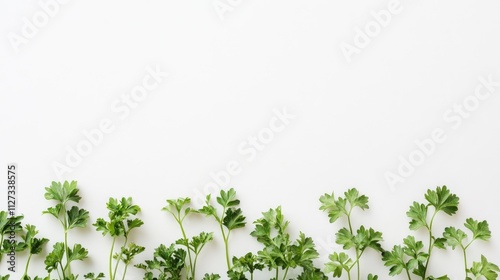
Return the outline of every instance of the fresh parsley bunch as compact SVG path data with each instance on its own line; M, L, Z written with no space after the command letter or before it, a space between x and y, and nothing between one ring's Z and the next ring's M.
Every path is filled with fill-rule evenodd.
M490 239L491 235L487 221L480 222L470 218L465 221L465 226L472 234L472 238L468 240L467 234L463 231L454 227L446 227L442 236L436 236L433 231L435 219L439 213L443 213L452 216L458 211L459 199L455 194L451 193L447 186L442 187L438 187L434 190L429 189L425 195L426 202L422 203L414 202L406 214L410 219L409 228L414 231L424 229L428 235L428 240L425 246L423 241L418 241L415 237L411 235L403 239L403 245L395 245L391 251L387 251L383 253L383 260L390 269L390 276L399 275L404 271L409 279L414 275L423 280L432 279L441 279L439 280L451 279L446 275L435 277L429 275L428 270L432 254L434 248L444 249L447 247L454 249L458 247L462 250L464 262L465 279L481 279L482 276L488 280L497 279L499 270L498 266L489 262L483 255L480 262L474 262L471 268L467 262L467 250L472 243L477 240L482 240L486 241ZM471 274L475 278L470 278Z
M378 252L383 252L380 242L382 241L382 233L374 230L374 229L361 226L354 232L352 218L352 213L354 209L359 208L363 210L369 209L368 202L368 197L364 195L360 195L357 189L353 188L345 192L343 197L336 198L334 194L325 194L320 197L321 206L320 210L327 212L330 219L330 223L335 223L340 217L347 217L348 228L344 227L337 232L336 237L336 243L343 246L344 250L354 249L354 258L351 258L348 254L343 252L339 253L335 252L329 256L330 261L325 266L325 273L333 273L333 277L341 277L344 270L347 273L348 279L352 279L352 272L355 266L357 271L356 275L358 280L361 278L360 260L366 249L372 249ZM369 274L367 280L375 280L379 277Z
M51 186L46 188L45 199L56 201L56 205L47 209L43 214L49 214L56 218L61 223L63 230L63 242L54 243L52 252L47 255L45 261L46 269L49 274L49 279L51 273L55 271L57 273L60 280L70 280L77 279L77 275L72 274L71 269L71 263L75 261L81 261L87 258L89 252L80 244L74 244L71 248L68 243L68 234L70 230L77 228L82 228L86 227L89 219L89 212L74 205L70 207L70 203L77 203L82 199L79 195L76 181L69 182L65 181L64 183L56 182L52 182Z

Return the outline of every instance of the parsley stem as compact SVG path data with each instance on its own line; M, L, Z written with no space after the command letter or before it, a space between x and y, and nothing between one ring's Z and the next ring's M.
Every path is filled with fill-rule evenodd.
M427 270L430 260L433 247L434 247L432 229L434 220L438 212L436 209L430 221L430 223L428 227L427 226L429 233L429 242L428 255L424 269L424 272L422 276L422 280L425 280L426 278L426 274Z
M118 253L116 262L113 275L114 275L113 279L116 279L117 270L121 259L121 253L122 252ZM126 235L125 240L123 247L125 247L127 245L128 239L128 235L127 237Z
M357 261L356 267L357 265L357 274L358 280L360 279L360 259L362 252L360 255L359 253L359 249L356 248L356 256L357 260L356 263Z
M126 272L127 272L128 264L126 264L124 270L123 277L122 275L122 280L126 279L125 278Z
M411 277L409 271L407 267L405 267L406 272L408 277L408 280L411 280Z
M286 278L289 268L289 267L288 265L285 271L282 279L285 280L286 280Z
M28 269L29 265L32 255L30 252L28 259L27 260L27 261L24 273L22 277L22 279L26 276L27 276ZM30 247L29 249L31 249Z
M64 280L66 279L65 269L60 261L59 264L61 268L62 274L62 278L61 278L60 274L59 277ZM59 272L58 273L59 275Z
M195 279L195 276L196 272L195 274L197 263L197 261L198 257L206 243L202 243L198 250L194 252L196 253L195 254L194 263L192 269L192 278Z
M463 248L462 246L463 251L464 263L465 276L467 277L467 259L466 248Z
M68 222L66 212L66 208L65 204L63 204L62 208L62 212L64 217L63 227L64 225L64 245L66 257L66 266L67 267L63 268L63 277L65 277L65 273L67 269L69 275L71 274L71 270L69 265L70 263L69 253L68 240Z
M229 256L229 250L228 246L229 234L230 233L228 230L227 237L225 232L225 230L224 232L222 221L220 224L220 227L223 238L225 249L225 251L226 263L229 271L231 268L231 264Z
M188 255L189 265L188 269L188 273L189 275L191 269L191 274L194 280L194 278L193 265L191 253L191 250L188 243L189 243L189 241L185 232L182 222L183 219L180 219L180 210L178 213L179 217L176 217L174 214L174 217L178 223L180 227L183 237L183 238L186 243L186 247Z
M360 278L360 268L359 259L360 257L359 250L360 249L356 248L356 256L357 260L356 261L357 275L357 279L359 280ZM351 213L353 209L353 207L351 207L348 214L347 215L348 222L349 228L351 235L354 235L352 226L351 217Z
M114 280L112 267L112 263L114 247L116 239L116 237L113 237L111 248L109 256L109 278L110 280Z

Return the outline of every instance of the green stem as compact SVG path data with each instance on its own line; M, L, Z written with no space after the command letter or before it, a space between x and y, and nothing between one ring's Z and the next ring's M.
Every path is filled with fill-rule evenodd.
M122 280L126 279L125 278L126 272L127 272L128 264L126 264L125 267L124 272L122 278Z
M228 239L229 241L230 230L228 229L227 237L223 227L223 223L225 216L225 212L226 214L227 207L223 207L222 214L220 218L220 219L217 217L215 217L217 221L218 220L219 223L221 232L223 237L225 248L226 263L229 271L231 268L231 262L229 256Z
M198 254L195 255L193 266L192 269L191 273L192 271L192 279L194 280L196 275L196 268L198 256Z
M60 280L61 279L64 279L60 277L62 276L61 275L60 272L56 269L56 271ZM51 275L49 272L49 278L50 280L50 275Z
M437 211L435 211L431 219L430 223L428 227L429 233L429 239L428 256L424 269L424 274L423 272L422 280L425 280L426 278L426 274L428 266L430 262L431 255L434 244L433 243L433 236L432 232L433 224Z
M188 255L189 265L187 273L188 272L189 274L189 269L193 270L192 269L193 267L193 263L191 254L191 250L189 247L188 243L189 241L185 232L184 228L182 224L182 220L180 218L180 214L179 212L179 217L176 217L174 214L174 217L179 225L182 233L183 239L184 239L186 243L186 247Z
M112 263L114 248L115 243L116 239L116 235L114 238L113 236L112 244L109 256L109 278L110 280L114 280L112 267Z
M275 278L276 280L279 279L279 268L276 268L276 277Z
M361 250L360 252L359 250L359 254L357 253L355 262L349 267L349 270L350 272L355 265L359 265L361 256L363 255L364 251L365 250ZM359 273L358 274L359 276Z
M177 221L177 223L181 229L182 235L182 237L186 243L186 250L188 254L189 266L187 269L187 271L188 275L190 271L188 270L192 270L193 266L193 260L191 256L191 250L188 245L189 241L187 238L186 231L184 230L184 226L182 226L182 222L184 219L182 218L181 220L181 213L179 210L177 213L177 216L173 215L175 220ZM192 272L191 275L193 275Z
M351 208L348 215L347 216L349 228L351 234L353 234L353 232L351 220L350 213L351 215L352 208Z
M64 204L62 207L62 211L64 218L63 224L64 230L64 243L66 258L66 266L67 267L63 268L63 276L65 276L67 270L69 276L71 274L70 261L69 256L68 237L68 223L66 211L66 207Z
M467 263L467 259L466 248L462 247L463 251L464 265L465 275L467 278L467 265L468 267Z
M357 279L359 280L360 278L360 269L359 256L360 258L359 249L357 248L354 250L356 251L356 255L357 261L356 260L357 275ZM353 209L352 206L347 216L349 228L351 235L354 235L352 226L351 217L351 213Z
M61 262L59 262L59 264L61 268L62 274L62 279L60 275L59 276L61 280L66 280L65 268L63 266ZM59 275L59 272L58 273Z
M223 228L223 224L221 222L220 227L222 234L225 247L225 251L226 263L229 271L231 268L231 264L229 256L229 251L228 244L229 236L230 232L228 231L227 237Z
M362 251L360 254L359 251L360 250L356 249L356 256L357 260L356 263L357 261L356 267L357 265L357 274L358 280L360 279L360 258L362 254Z
M192 279L195 279L196 272L195 274L197 264L197 260L199 255L206 244L207 243L203 244L202 244L197 252L195 252L194 265L193 263L192 272Z
M114 270L114 278L112 279L116 279L117 270L121 259L121 251L118 255L118 258L117 258ZM125 247L126 246L128 241L128 237L126 235L125 240L123 247Z
M28 269L29 265L32 255L30 252L28 259L27 258L27 262L25 268L25 269L24 273L22 277L23 279L26 275L27 276Z
M411 280L411 277L409 271L407 267L405 267L406 273L408 277L408 280Z
M287 267L285 271L282 279L285 280L286 280L287 272L288 274L289 267Z

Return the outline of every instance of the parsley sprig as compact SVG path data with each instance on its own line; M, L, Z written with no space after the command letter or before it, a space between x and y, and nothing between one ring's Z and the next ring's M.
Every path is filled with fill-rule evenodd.
M382 241L382 233L374 230L374 229L361 226L354 232L352 218L352 213L354 209L359 208L363 210L369 209L368 202L368 197L364 195L360 195L357 189L353 188L348 190L344 193L344 197L335 197L334 193L330 194L325 194L320 197L321 206L320 210L327 212L332 224L342 217L347 217L348 228L344 227L339 230L336 235L336 243L343 246L344 251L354 248L355 254L354 260L347 254L343 252L339 253L335 252L329 256L330 261L325 266L325 273L333 273L333 277L341 277L344 270L347 273L348 279L352 279L352 271L355 266L358 280L361 278L360 260L365 250L370 248L378 252L383 252L380 242ZM369 274L367 279L376 279L379 277Z

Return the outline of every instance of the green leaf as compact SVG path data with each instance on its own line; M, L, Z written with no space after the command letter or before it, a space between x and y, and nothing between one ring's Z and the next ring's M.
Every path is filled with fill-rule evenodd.
M427 221L427 206L423 204L420 204L416 202L415 201L406 214L411 219L410 224L410 229L413 230L417 230L423 227L429 228Z
M383 239L382 238L382 234L381 232L377 232L371 228L367 230L364 226L361 226L357 231L357 233L355 237L354 235L353 241L358 249L362 251L363 251L367 248L371 248L379 252L383 251L380 243Z
M6 229L6 225L8 224L8 215L6 211L0 211L0 228L2 236L4 234Z
M217 274L207 274L209 273L205 274L203 278L201 279L204 280L217 280L222 278Z
M101 231L103 236L109 233L110 232L108 227L108 223L102 218L98 218L94 224L92 224L95 228L96 226L96 231Z
M242 257L238 258L237 257L233 257L233 266L232 270L234 271L243 272L248 272L252 273L256 270L261 270L265 267L264 266L263 264L259 262L257 256L250 252L248 253Z
M446 246L447 242L446 238L435 238L435 240L433 244L435 248L436 247L442 249L446 249Z
M137 218L133 219L128 219L129 217L137 214L141 210L139 206L132 204L132 198L123 198L120 200L111 197L107 203L107 207L109 211L108 216L110 220L108 221L102 218L97 219L93 226L95 226L97 231L101 231L103 235L109 235L114 237L119 236L123 236L127 237L131 230L139 227L143 225L143 221Z
M390 274L388 275L393 276L401 274L404 269L407 269L407 265L405 261L404 254L405 256L404 251L402 247L398 245L397 245L393 247L392 251L386 251L382 253L382 260L384 261L384 265L388 267L389 267Z
M73 247L73 249L68 249L68 251L69 261L82 260L86 259L88 255L88 251L79 244L75 244Z
M315 249L315 245L311 237L306 237L304 233L300 232L299 237L294 245L291 246L291 251L293 255L293 263L301 267L311 269L313 268L313 263L312 265L313 260L319 257L317 250Z
M320 198L321 205L320 210L327 212L330 219L330 223L333 223L341 217L348 214L348 212L346 209L346 200L343 200L339 201L335 199L334 193L330 194L325 194L322 196Z
M53 251L46 256L46 258L44 262L45 263L47 272L52 272L53 270L57 270L58 266L61 262L64 254L64 243L60 242L56 242L53 247Z
M226 211L223 221L223 225L229 230L233 230L239 228L243 228L246 224L245 220L245 216L243 216L241 209L237 208L239 209L228 208Z
M367 230L363 225L357 230L356 235L351 234L347 228L341 228L336 235L336 244L343 245L343 249L347 250L354 247L362 251L367 248L371 248L377 251L381 252L383 251L380 243L383 239L382 238L382 233L375 231L371 228Z
M211 216L215 217L219 222L219 217L218 219L216 208L211 205L207 204L200 209L195 212L197 212L203 214L205 214L207 216Z
M87 273L84 277L85 279L98 280L106 277L105 276L103 273L99 273L96 277L94 273Z
M341 277L342 275L343 270L347 271L348 272L350 271L354 263L352 259L346 254L342 252L341 254L336 253L329 255L329 259L332 261L325 264L325 273L333 273L333 277Z
M119 201L115 198L110 198L107 204L107 207L109 211L109 215L110 220L122 221L126 220L129 216L134 215L141 211L140 206L132 204L132 198L130 197L126 198L124 197Z
M465 223L465 227L469 229L473 234L473 238L474 240L479 239L485 241L489 240L491 237L491 232L489 228L488 222L486 221L479 222L471 218L467 218Z
M498 275L497 271L498 272L500 272L500 270L498 266L488 261L487 258L482 255L481 258L481 262L473 262L472 266L468 271L473 274L476 279L477 279L482 276L486 278L488 280L492 280L497 279Z
M285 266L286 264L286 258L283 251L285 251L286 247L281 248L272 244L266 246L261 250L257 252L257 254L259 262L263 263L267 268L271 269L275 269L281 266Z
M227 271L227 275L229 280L248 280L248 279L245 275L245 273L241 271L237 271L237 270L238 269L233 266L234 267Z
M344 193L345 198L340 197L336 200L333 192L330 196L329 194L325 194L322 196L320 198L321 205L320 210L327 212L330 219L330 223L334 222L338 219L343 216L349 216L352 209L358 207L364 210L369 208L368 203L368 197L364 195L360 195L357 189L353 188ZM347 206L347 202L349 202L349 209Z
M171 199L167 200L167 206L163 207L162 210L169 212L174 215L175 215L176 212L180 213L184 208L184 215L187 215L191 210L188 206L192 200L188 197L184 198L180 198L173 200Z
M346 198L349 202L351 206L351 208L358 207L359 207L364 210L369 208L368 203L368 197L364 195L359 195L359 193L357 189L353 188L348 190L348 191L344 193Z
M236 206L240 204L240 202L237 198L236 200L236 191L232 188L227 191L227 192L223 190L220 191L220 196L216 198L216 201L224 208L232 207Z
M436 190L428 190L425 197L429 204L435 207L436 211L442 211L450 215L455 214L458 209L459 199L456 195L451 193L449 189L445 186L441 187L437 187Z
M137 218L136 218L132 220L127 220L127 225L128 229L127 232L130 232L132 229L137 228L143 225L144 223L143 221Z
M120 259L127 265L131 263L135 256L141 253L145 250L145 247L139 246L134 243L130 242L127 247L123 246L121 248L121 252Z
M81 198L78 194L79 191L77 187L77 181L73 181L69 182L65 180L63 184L59 182L52 182L51 186L45 188L46 192L44 197L48 200L55 200L63 204L69 201L79 202Z
M145 277L142 279L148 279L152 280L156 279L173 280L180 280L181 278L182 271L185 266L186 251L182 249L176 249L173 243L168 247L162 244L162 245L155 249L154 256L154 260L146 260L144 264L139 264L134 266L141 269L145 270Z
M437 278L432 276L427 277L427 280L450 280L450 278L446 275L438 277Z
M21 235L21 237L23 241L18 244L21 246L23 246L27 248L30 254L38 254L42 251L43 247L49 240L45 238L40 239L35 237L38 233L38 231L34 225L30 225L28 223L25 227L26 231L26 234Z
M307 268L308 269L304 269L302 273L298 276L297 280L328 280L328 278L320 269L316 268L311 269Z
M343 245L343 249L346 250L347 250L356 246L355 242L354 241L354 237L347 228L343 228L339 230L336 235L336 243L340 245Z
M62 204L57 204L56 206L52 207L50 207L46 210L41 213L43 214L50 214L56 218L59 219L61 214L62 206Z
M382 258L385 266L389 267L389 274L393 276L401 274L404 269L415 274L422 277L425 272L425 264L428 258L428 254L423 251L424 244L420 241L417 242L413 236L409 236L404 239L403 238L404 246L395 245L391 251L384 251L382 254Z
M403 249L406 255L410 257L417 262L416 264L412 264L409 268L409 269L416 268L418 263L421 263L422 264L426 262L428 258L428 254L427 253L423 251L424 246L422 241L416 241L414 236L407 236L407 237L403 239L404 245Z
M443 236L446 240L446 244L454 249L458 246L462 247L463 245L462 244L463 240L467 238L467 234L461 230L454 227L446 227L444 231Z
M255 221L255 229L251 232L251 236L257 238L257 241L267 246L273 244L273 239L271 235L271 231L275 229L276 236L280 236L284 237L287 228L289 224L289 222L285 220L280 205L275 209L270 209L269 211L262 213L263 217Z
M205 244L212 240L213 240L213 234L212 232L208 233L204 232L202 232L197 236L192 237L192 239L189 243L189 247L196 253L199 253Z
M76 228L77 227L82 228L86 227L87 223L89 219L89 213L88 211L84 209L80 209L76 206L73 206L68 212L67 210L68 220L68 229Z

